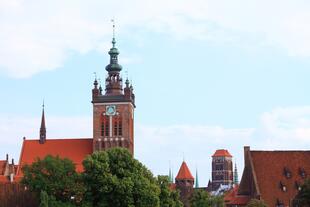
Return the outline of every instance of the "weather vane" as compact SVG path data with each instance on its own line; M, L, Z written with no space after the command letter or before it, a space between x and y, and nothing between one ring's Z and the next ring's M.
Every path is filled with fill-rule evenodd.
M113 38L115 38L115 19L113 19L115 18L111 19L111 21L113 24Z
M93 73L95 77L96 80L97 78L97 73L96 72Z

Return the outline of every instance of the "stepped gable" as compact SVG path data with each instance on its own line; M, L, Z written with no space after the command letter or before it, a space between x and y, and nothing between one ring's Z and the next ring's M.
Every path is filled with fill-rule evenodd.
M183 161L178 173L176 177L176 179L185 179L194 180L194 178L191 173L185 161Z
M67 158L73 161L76 166L77 172L83 172L83 167L82 162L86 156L92 154L93 150L92 143L93 140L91 138L77 139L70 139L48 139L42 144L37 140L28 140L24 139L20 156L19 165L17 171L17 176L22 176L21 168L26 164L31 164L38 158L43 159L46 155L58 156L62 158Z

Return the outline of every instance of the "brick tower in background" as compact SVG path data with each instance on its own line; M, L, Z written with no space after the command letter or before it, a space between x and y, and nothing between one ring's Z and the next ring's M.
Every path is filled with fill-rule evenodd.
M94 82L94 87L92 91L93 115L93 151L104 150L115 147L123 147L128 149L133 155L134 151L134 119L135 99L132 86L127 78L125 82L125 88L123 88L123 81L120 75L122 68L122 66L118 64L118 59L119 51L115 46L116 42L113 34L112 47L109 52L110 58L110 64L106 65L107 76L105 80L105 89L104 93L100 85L98 87L98 82L96 78Z
M212 159L212 191L216 191L220 186L221 185L232 186L233 182L233 173L232 156L228 151L228 150L223 149L219 149L213 154Z
M184 206L185 207L189 207L190 205L190 199L192 195L194 188L193 190L194 182L194 178L191 173L185 161L183 161L180 168L178 173L175 179L176 188L180 191L180 200L183 202Z

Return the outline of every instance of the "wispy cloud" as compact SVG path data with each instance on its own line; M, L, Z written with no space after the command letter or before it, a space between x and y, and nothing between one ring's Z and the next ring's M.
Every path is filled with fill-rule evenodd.
M310 56L310 42L309 38L310 32L309 26L310 18L309 12L310 7L309 3L301 0L294 1L268 1L264 0L246 1L231 1L227 0L219 1L204 0L182 1L173 0L169 1L144 1L140 0L124 1L66 1L35 1L1 0L0 5L1 16L0 21L0 70L12 77L21 78L28 77L42 71L51 70L62 66L65 60L73 53L86 53L92 50L99 50L105 45L112 33L110 22L111 17L117 17L119 33L134 28L139 28L170 35L179 39L189 38L221 42L233 42L239 44L280 48L289 55L298 56Z

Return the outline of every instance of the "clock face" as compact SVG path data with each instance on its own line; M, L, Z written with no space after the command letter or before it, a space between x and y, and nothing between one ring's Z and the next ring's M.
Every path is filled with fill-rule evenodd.
M106 106L106 114L109 115L115 115L116 113L116 106L112 105L108 106Z

